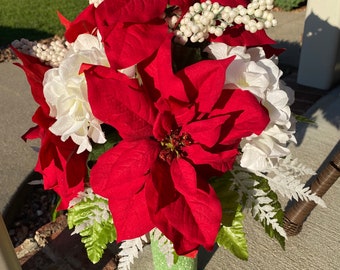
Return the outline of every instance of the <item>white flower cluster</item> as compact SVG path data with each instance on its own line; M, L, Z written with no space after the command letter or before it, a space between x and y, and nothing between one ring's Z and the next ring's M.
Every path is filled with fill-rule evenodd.
M277 57L273 57L269 59L265 57L265 53L261 47L247 48L242 46L232 47L222 43L213 43L205 50L215 59L224 59L231 56L236 55L235 59L227 68L224 89L239 89L247 90L254 94L264 107L268 110L270 121L265 130L259 135L253 135L242 140L241 145L243 154L240 161L241 166L252 171L265 171L276 164L278 159L288 155L289 151L286 144L290 141L295 142L294 131L295 133L294 120L291 115L290 106L293 101L293 90L285 85L280 79L282 72L277 65Z
M57 67L61 64L60 63L64 58L66 54L69 49L70 45L66 40L62 39L55 39L48 44L39 42L34 45L32 49L35 53L36 54L34 55L47 64L53 67Z
M59 38L55 38L50 42L44 42L30 41L23 38L19 40L14 40L11 45L19 51L25 54L33 56L39 58L43 62L48 65L54 67L58 67L63 59L64 59L65 55L69 49L70 45L68 42L63 39Z
M84 73L80 71L83 63L98 65L109 66L105 51L99 38L89 34L81 34L74 43L72 43L69 50L61 62L59 67L48 70L45 74L43 83L44 87L44 96L50 108L50 116L56 118L56 122L49 128L52 133L61 137L61 141L66 141L69 137L79 146L77 153L85 151L92 151L92 146L89 137L96 143L103 143L106 141L105 136L100 126L101 122L94 117L87 96L87 85Z
M209 37L210 33L220 37L227 27L239 24L244 24L245 30L255 33L256 31L272 27L277 25L277 21L270 11L273 9L273 0L254 0L245 7L241 5L234 8L227 6L222 6L217 2L212 3L210 0L200 3L195 3L183 17L178 25L179 29L175 30L176 40L179 43L184 44L189 40L194 43L197 42L202 42ZM177 16L173 16L168 23L170 27L176 24L178 19Z

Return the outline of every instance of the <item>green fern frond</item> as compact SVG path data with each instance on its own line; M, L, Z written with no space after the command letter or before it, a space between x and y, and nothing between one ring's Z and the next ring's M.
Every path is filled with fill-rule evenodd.
M175 251L172 243L159 229L155 228L151 233L150 235L152 239L152 241L156 242L158 245L159 250L163 253L167 262L168 267L170 268L177 262L178 258L178 256Z
M283 211L277 195L274 191L272 191L268 183L267 179L252 174L252 176L256 181L258 183L255 187L255 189L260 190L264 192L265 196L261 197L261 196L257 197L257 205L254 205L252 210L253 212L254 219L260 222L264 228L266 233L272 238L275 238L279 243L284 250L285 244L286 234L283 228L283 223L284 213Z
M70 229L75 228L73 234L78 233L81 237L86 249L89 260L94 264L98 262L102 256L106 248L108 243L111 243L116 240L116 231L114 226L112 217L109 210L107 200L93 193L91 189L87 188L84 192L79 193L79 196L72 201L68 210L68 226Z
M143 236L128 240L122 242L120 246L120 252L118 253L119 259L118 270L130 270L131 264L133 264L135 258L138 258L140 252L143 251L144 244L149 241L146 235L143 235Z

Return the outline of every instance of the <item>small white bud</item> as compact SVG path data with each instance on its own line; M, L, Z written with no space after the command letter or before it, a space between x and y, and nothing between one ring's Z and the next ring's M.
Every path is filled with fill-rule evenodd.
M266 20L264 23L265 28L271 28L272 26L272 25L271 21Z
M257 9L256 11L255 9L254 16L258 18L262 17L263 13L263 11L259 9Z
M237 24L241 24L243 22L243 18L239 15L234 18L234 22Z
M260 21L261 22L257 22L256 25L256 26L258 30L262 30L264 27L264 23Z
M218 37L223 35L223 30L219 27L218 26L215 30L215 33L214 34Z

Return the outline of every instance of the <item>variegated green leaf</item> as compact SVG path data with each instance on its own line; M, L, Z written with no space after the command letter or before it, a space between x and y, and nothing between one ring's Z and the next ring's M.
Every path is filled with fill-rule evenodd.
M243 229L243 220L244 218L242 213L239 208L232 223L232 226L228 227L222 225L219 231L216 241L219 246L229 250L237 257L243 260L248 260L248 251L246 238Z

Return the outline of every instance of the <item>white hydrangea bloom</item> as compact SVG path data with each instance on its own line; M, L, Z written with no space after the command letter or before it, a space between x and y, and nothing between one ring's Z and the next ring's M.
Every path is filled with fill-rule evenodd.
M83 34L78 36L77 40L72 44L68 52L58 68L51 69L46 72L43 83L44 87L44 95L50 108L50 116L56 118L56 122L50 127L50 131L56 135L61 136L61 140L65 141L70 137L79 147L76 153L80 153L86 150L91 151L92 147L89 138L90 138L96 143L104 143L106 140L103 132L100 127L101 122L93 116L91 108L88 101L87 90L87 85L84 73L78 74L83 63L89 64L109 66L109 64L102 45L98 38L89 34Z
M240 161L241 166L253 171L264 171L269 167L274 166L279 158L290 154L286 144L290 141L295 142L293 122L289 105L293 103L293 90L286 86L280 79L282 72L277 65L277 57L266 58L264 50L260 47L255 47L247 49L246 47L232 47L222 43L212 43L206 50L212 59L224 59L228 57L235 56L235 60L229 65L226 72L225 89L233 89L238 88L249 91L256 96L261 103L269 112L270 122L266 128L259 136L253 135L243 139L241 145L243 154Z

